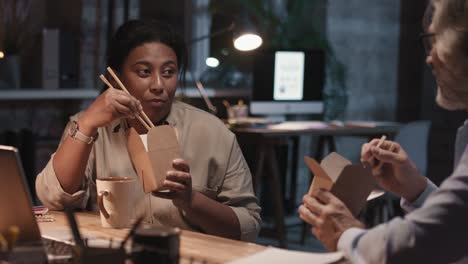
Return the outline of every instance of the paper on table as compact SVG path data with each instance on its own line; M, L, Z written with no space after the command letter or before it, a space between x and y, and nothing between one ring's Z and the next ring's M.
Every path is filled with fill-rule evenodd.
M377 122L369 121L346 121L345 123L344 121L344 126L351 127L370 127L370 128L378 126L378 124Z
M369 201L377 198L385 194L385 191L381 190L373 190L369 195L367 198L367 201Z
M58 227L52 230L41 230L41 236L46 239L67 243L73 243L73 236L69 228L62 227ZM91 247L95 247L110 248L108 247L116 248L120 247L120 242L123 240L119 238L115 238L111 240L106 238L102 238L87 234L82 236L86 242L87 246ZM126 250L130 251L130 248L127 244Z
M390 121L360 121L354 120L356 121L346 121L342 124L346 127L355 127L360 128L358 127L367 128L381 127L390 126L394 126L398 125L398 123Z
M323 253L315 253L287 250L270 247L270 248L250 256L239 259L228 263L233 264L251 264L264 263L275 264L292 263L297 264L306 263L308 264L313 263L318 264L333 263L338 261L343 258L343 252Z
M268 126L269 129L282 130L295 130L314 129L321 129L326 128L328 127L327 123L319 121L288 121L277 124L271 125Z

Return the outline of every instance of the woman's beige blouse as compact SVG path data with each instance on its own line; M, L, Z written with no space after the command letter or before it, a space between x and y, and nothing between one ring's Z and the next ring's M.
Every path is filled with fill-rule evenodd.
M241 227L241 239L245 241L251 241L255 240L260 229L261 222L260 213L261 209L253 192L251 173L239 147L234 134L216 117L198 109L181 102L174 102L166 122L175 127L177 131L183 159L189 163L191 173L193 189L219 202L231 207L237 216ZM82 184L82 189L73 194L64 192L55 174L51 159L41 173L37 176L36 183L37 194L44 205L52 209L62 209L65 205L80 208L95 209L96 201L96 192L95 179L107 177L131 177L139 179L133 168L126 146L125 127L122 121L116 121L111 124L98 130L99 136L93 147L85 173L85 179ZM146 212L147 221L157 224L182 228L192 230L196 230L174 205L171 200L161 199L145 193L141 190L139 201L136 205L136 213ZM68 124L61 139L68 136ZM71 120L76 120L80 113L71 117Z

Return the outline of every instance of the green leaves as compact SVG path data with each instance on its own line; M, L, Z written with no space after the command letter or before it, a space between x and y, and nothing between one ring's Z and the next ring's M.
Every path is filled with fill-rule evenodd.
M263 39L263 47L277 49L322 49L326 51L327 79L331 82L328 86L332 91L325 91L325 93L335 94L337 92L346 98L346 69L344 65L336 56L331 45L326 36L327 0L284 0L280 1L256 0L218 0L210 2L210 9L212 13L221 14L234 20L235 16L246 12L254 21L258 27Z

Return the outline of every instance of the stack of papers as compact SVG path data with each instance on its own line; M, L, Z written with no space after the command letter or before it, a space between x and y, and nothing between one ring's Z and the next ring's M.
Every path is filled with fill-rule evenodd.
M260 263L279 264L289 263L300 264L302 263L307 264L313 263L316 264L322 264L335 263L343 258L343 252L323 253L315 253L296 251L280 249L272 247L253 255L239 259L228 263L233 264L256 264Z
M328 127L328 124L324 122L318 121L288 121L277 124L271 125L268 126L269 129L280 130L297 130L316 129L323 129Z

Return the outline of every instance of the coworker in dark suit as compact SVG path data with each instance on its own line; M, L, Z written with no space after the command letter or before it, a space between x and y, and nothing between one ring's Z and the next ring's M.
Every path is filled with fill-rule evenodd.
M456 167L452 175L444 181L439 188L419 173L403 149L395 142L386 141L378 148L378 138L362 146L361 160L371 162L378 183L385 189L402 197L401 205L408 213L404 218L399 217L368 230L364 229L362 223L355 219L345 205L328 191L320 190L310 195L304 196L304 203L299 209L301 218L312 225L312 231L330 251L341 250L353 263L448 263L460 260L468 254L468 151L465 146L468 139L463 132L467 129L464 125L459 131L456 143L461 145L456 147ZM438 84L437 103L443 107L451 110L468 108L468 0L433 0L427 14L432 18L424 36L428 53L426 63L431 65ZM383 162L383 166L379 167L379 162ZM394 149L389 148L393 143Z

